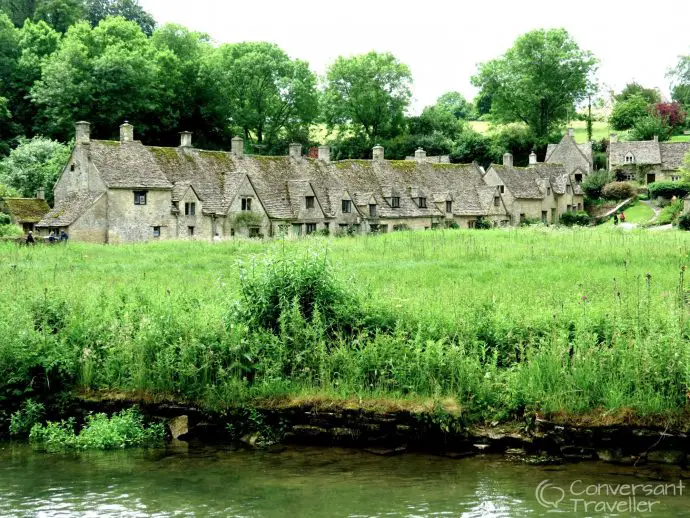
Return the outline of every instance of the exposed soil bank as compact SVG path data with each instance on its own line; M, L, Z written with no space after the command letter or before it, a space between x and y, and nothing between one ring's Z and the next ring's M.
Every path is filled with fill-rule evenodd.
M690 455L689 420L678 418L673 421L650 418L637 419L631 414L608 415L604 413L581 416L532 416L521 422L497 423L482 425L464 425L461 418L438 408L409 410L366 404L359 408L352 404L295 400L268 401L219 413L205 411L193 405L161 402L124 395L87 394L77 397L78 412L114 412L137 404L148 417L167 420L173 439L213 442L238 440L248 447L265 447L278 448L280 443L361 448L376 454L389 455L412 451L428 452L458 458L484 453L500 453L520 461L536 464L554 464L587 460L596 460L627 465L640 465L648 462L685 466Z

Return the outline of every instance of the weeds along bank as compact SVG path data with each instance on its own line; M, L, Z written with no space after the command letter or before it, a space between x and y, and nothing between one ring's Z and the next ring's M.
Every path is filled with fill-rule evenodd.
M1 247L0 322L0 429L8 429L11 415L27 397L44 402L58 414L69 392L84 389L132 391L201 404L204 408L221 409L267 397L328 397L361 400L453 400L467 421L511 419L531 411L580 413L598 409L632 409L640 415L680 413L685 408L690 382L689 316L684 267L690 263L690 237L685 233L622 232L600 229L551 230L518 229L507 230L400 233L363 238L322 238L291 242L236 242L216 244L172 242L110 247L69 243L68 247Z

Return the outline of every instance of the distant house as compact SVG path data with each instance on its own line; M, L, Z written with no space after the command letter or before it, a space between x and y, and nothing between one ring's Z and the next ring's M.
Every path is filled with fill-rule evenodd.
M37 193L37 198L4 198L0 199L0 211L9 215L11 223L20 226L25 233L33 231L35 226L51 210L44 198L42 190Z
M680 179L680 172L685 154L690 151L690 142L659 142L657 137L649 141L618 141L616 134L611 134L608 152L609 171L615 173L617 179L622 180L638 179L642 182L647 184L662 180L674 181Z

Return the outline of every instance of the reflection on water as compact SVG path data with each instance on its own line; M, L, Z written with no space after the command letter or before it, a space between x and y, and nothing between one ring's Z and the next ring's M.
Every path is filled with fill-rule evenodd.
M558 496L553 487L567 488L574 480L581 480L584 487L590 484L657 484L664 480L677 483L682 473L679 469L626 468L596 463L583 463L564 466L538 467L508 462L501 457L486 456L455 460L439 457L411 454L394 457L383 457L348 449L290 448L280 453L236 451L226 447L206 446L80 454L54 455L36 453L24 445L0 444L0 516L126 516L335 517L502 517L563 515L573 510L567 499L550 512L535 499L535 490L542 481L549 479L551 496ZM688 516L690 500L685 494L658 498L659 502L647 516ZM592 507L580 516L633 516L629 513L599 512ZM613 505L617 503L617 497L596 497Z

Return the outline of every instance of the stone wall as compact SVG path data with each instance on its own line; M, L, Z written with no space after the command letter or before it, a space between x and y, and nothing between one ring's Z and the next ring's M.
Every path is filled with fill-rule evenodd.
M176 237L170 230L173 223L171 215L171 189L151 190L147 191L146 205L134 205L134 189L109 189L107 196L108 236L107 241L111 243L148 241L154 239L154 227L161 227L161 239Z

